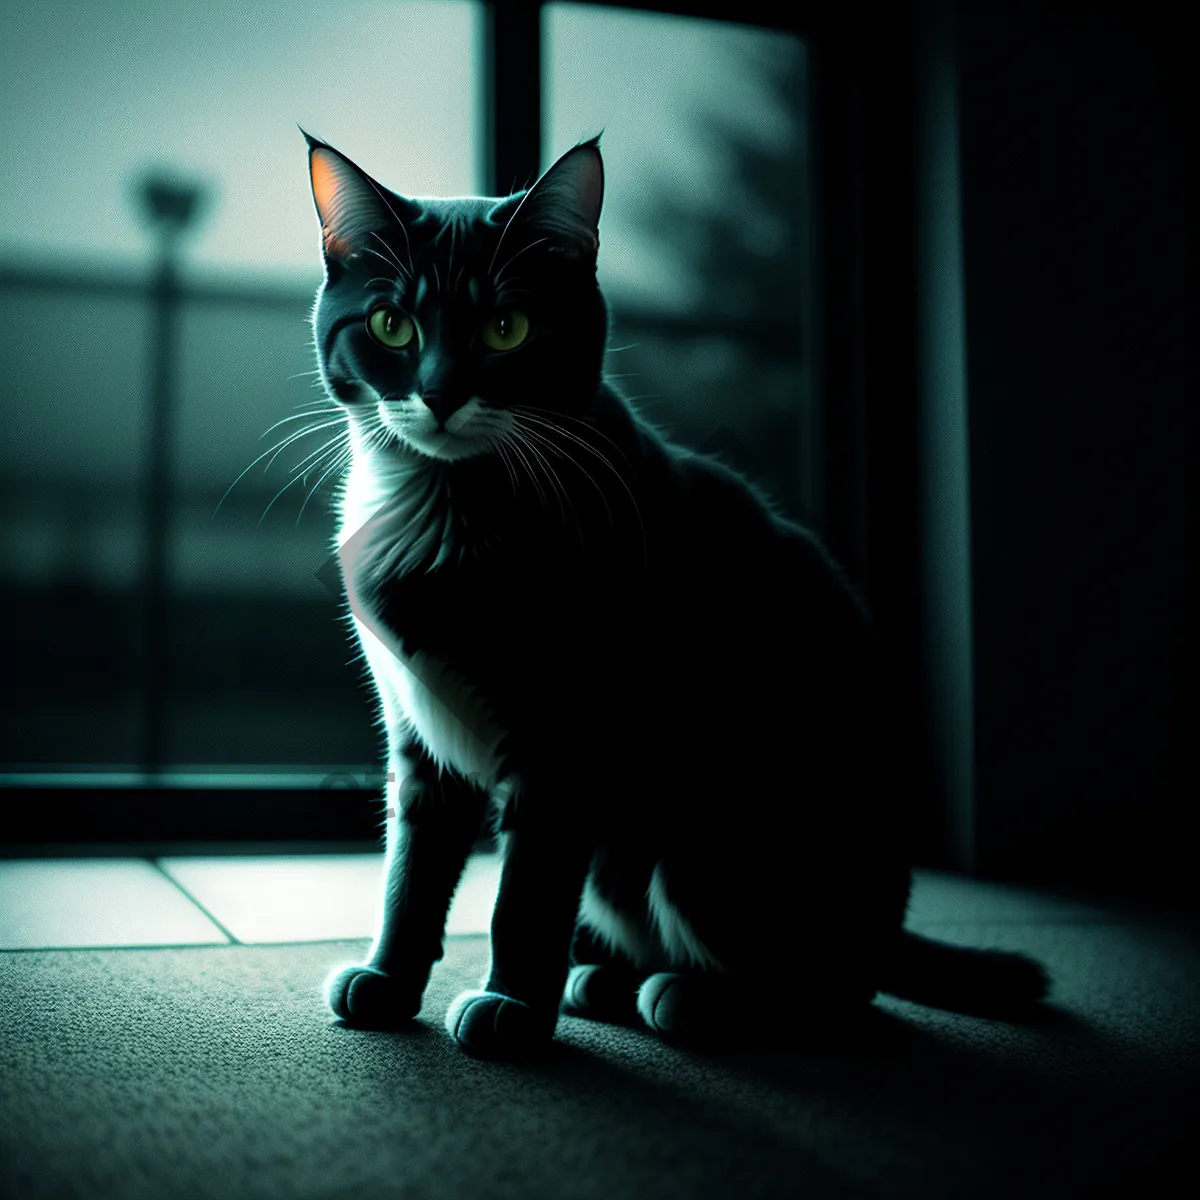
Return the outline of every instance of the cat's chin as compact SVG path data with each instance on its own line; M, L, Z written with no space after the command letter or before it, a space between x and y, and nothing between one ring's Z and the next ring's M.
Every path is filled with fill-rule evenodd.
M453 462L486 454L489 450L489 444L484 440L466 438L446 432L438 434L423 436L411 434L401 435L401 441L406 447L425 458L443 462Z

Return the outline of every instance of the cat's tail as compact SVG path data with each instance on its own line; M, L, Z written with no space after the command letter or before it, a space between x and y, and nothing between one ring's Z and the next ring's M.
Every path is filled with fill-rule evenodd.
M932 1007L984 1016L1016 1016L1028 1013L1046 997L1049 989L1049 976L1041 964L1022 954L992 949L969 948L936 941L906 930L902 934L896 952L889 957L880 984L880 990L897 997Z

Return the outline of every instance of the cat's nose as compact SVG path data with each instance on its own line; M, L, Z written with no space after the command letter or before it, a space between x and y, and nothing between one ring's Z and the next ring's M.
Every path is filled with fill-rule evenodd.
M447 419L464 404L468 398L466 394L446 389L427 389L422 394L422 399L438 421L439 429L444 429Z

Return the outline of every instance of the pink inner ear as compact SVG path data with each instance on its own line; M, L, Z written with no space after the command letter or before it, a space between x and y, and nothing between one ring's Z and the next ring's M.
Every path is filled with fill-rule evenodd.
M334 212L339 184L337 169L333 161L334 156L325 150L315 149L310 158L311 180L315 203L323 226L331 223Z
M345 206L344 199L340 194L344 188L343 167L337 162L337 156L326 150L318 148L313 151L309 161L314 199L321 222L325 249L328 254L341 257L349 256L353 248L347 239L339 231L340 217Z
M324 234L324 242L325 252L332 257L341 258L349 258L353 252L353 248L350 243L338 237L327 230Z

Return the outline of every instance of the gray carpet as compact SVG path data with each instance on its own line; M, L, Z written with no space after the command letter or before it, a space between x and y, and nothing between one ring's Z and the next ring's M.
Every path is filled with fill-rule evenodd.
M939 927L945 939L1029 950L1049 964L1056 977L1054 1012L1040 1025L1020 1028L885 1000L856 1043L793 1052L684 1053L641 1033L564 1019L555 1051L527 1066L486 1064L461 1056L441 1030L440 1016L458 989L477 985L487 959L484 939L454 939L431 985L421 1025L409 1033L363 1033L338 1027L323 1009L317 986L330 966L358 959L363 943L144 950L12 952L0 955L0 982L10 1015L0 1040L0 1193L13 1197L402 1197L1104 1196L1165 1194L1164 1173L1174 1165L1196 1174L1185 1151L1196 1130L1200 1044L1200 966L1194 941L1181 929L1125 923ZM768 1033L782 967L763 981L763 1033Z

